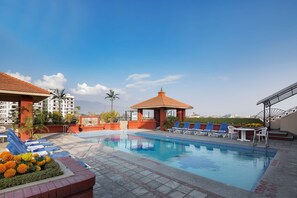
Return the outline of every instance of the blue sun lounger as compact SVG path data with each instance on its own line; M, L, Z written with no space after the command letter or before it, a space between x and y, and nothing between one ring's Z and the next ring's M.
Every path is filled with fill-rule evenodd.
M194 127L189 129L185 131L184 130L184 134L196 135L194 134L199 133L200 133L201 129L200 128L200 124L201 126L200 122L196 122L194 125Z
M207 136L212 132L213 128L213 123L209 122L208 122L206 126L206 128L199 132L201 133L198 135L203 135Z
M226 123L221 123L219 130L214 130L212 131L212 135L217 136L215 137L220 137L220 136L224 137L228 136L228 124Z
M173 132L179 127L180 123L181 122L177 121L173 124L175 125L170 129L167 130L172 133Z
M190 126L190 122L184 122L184 123L183 127L179 128L176 128L174 131L174 133L182 133L187 130L188 130Z

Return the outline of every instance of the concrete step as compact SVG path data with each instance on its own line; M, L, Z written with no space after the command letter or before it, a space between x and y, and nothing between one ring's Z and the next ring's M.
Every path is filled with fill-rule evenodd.
M269 131L269 137L270 135L275 136L288 136L289 135L288 132L278 131Z
M294 137L293 135L284 136L270 135L269 133L269 139L280 140L289 141L293 141Z

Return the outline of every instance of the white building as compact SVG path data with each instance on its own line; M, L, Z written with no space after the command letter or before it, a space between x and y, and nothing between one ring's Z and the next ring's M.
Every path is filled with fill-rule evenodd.
M66 94L66 99L61 101L61 112L64 117L67 114L74 114L74 96L69 95L71 94ZM42 107L43 111L51 112L52 113L56 111L57 113L59 110L59 103L58 99L53 99L53 96L50 97L42 101Z
M12 124L13 122L12 116L12 112L18 108L18 102L10 102L0 101L0 124ZM57 99L52 100L52 96L38 103L34 103L33 107L34 107L35 110L38 109L42 111L45 111L53 113L55 111L59 112L59 104ZM61 112L64 117L67 113L74 114L74 96L69 95L71 94L66 94L66 98L64 102L64 100L62 100L61 107Z
M11 124L13 123L11 111L16 109L18 107L18 103L16 102L8 102L0 101L0 124Z

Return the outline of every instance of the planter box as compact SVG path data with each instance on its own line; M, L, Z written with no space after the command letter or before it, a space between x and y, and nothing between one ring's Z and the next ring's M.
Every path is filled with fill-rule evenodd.
M36 182L35 181L33 185L27 184L23 186L18 186L12 187L12 191L8 188L1 191L1 197L79 197L83 198L93 197L93 187L95 183L95 174L80 165L73 159L69 157L62 157L60 158L56 158L55 160L59 161L73 173L69 175L59 179L53 180L49 180L48 182L40 181L40 183Z

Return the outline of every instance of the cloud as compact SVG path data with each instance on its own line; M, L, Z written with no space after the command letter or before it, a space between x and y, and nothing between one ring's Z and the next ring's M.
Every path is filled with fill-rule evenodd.
M80 84L78 83L76 88L72 89L71 88L72 93L74 93L80 95L98 95L102 93L104 93L108 90L109 90L106 86L99 84L96 85L92 87L93 86L89 86L85 83Z
M155 80L136 80L135 82L127 84L126 87L128 88L132 88L141 89L139 90L144 91L152 87L156 87L168 84L176 83L182 76L183 75L170 75L161 79Z
M29 82L31 81L31 77L29 76L25 76L21 74L18 72L14 73L8 72L5 73L7 74L14 77L24 81Z
M138 81L139 80L150 77L150 74L131 74L131 76L130 74L126 80Z
M48 76L44 74L42 80L38 80L34 82L34 84L43 88L48 89L64 89L64 83L68 81L67 80L62 73L58 73L55 75Z

